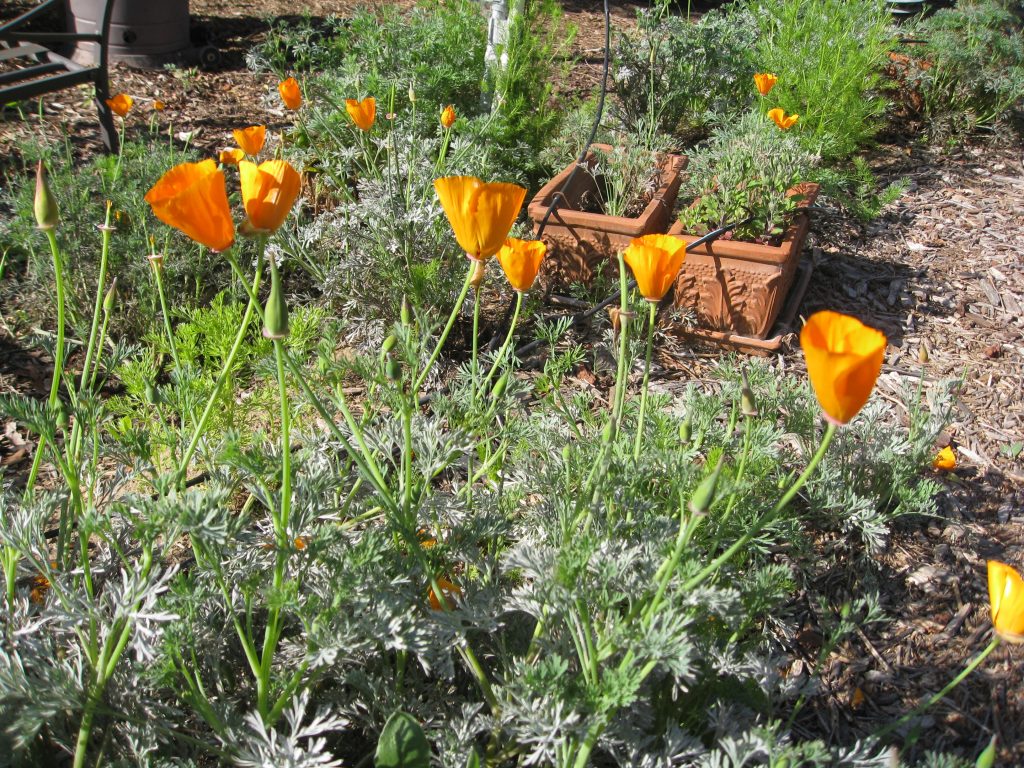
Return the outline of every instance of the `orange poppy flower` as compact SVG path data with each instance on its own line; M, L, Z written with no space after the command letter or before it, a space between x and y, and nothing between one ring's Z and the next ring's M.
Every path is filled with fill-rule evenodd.
M774 121L779 128L783 130L787 130L793 126L799 119L799 115L795 114L790 115L786 115L783 109L779 108L775 108L767 111L767 116Z
M456 113L452 104L450 104L442 109L440 117L440 123L444 129L449 129L453 125L456 119Z
M156 111L164 111L167 107L166 103L159 99L155 99L152 104L152 108Z
M266 126L258 125L260 126L252 126L242 129L234 129L233 135L240 148L249 156L256 156L262 149L265 141L266 133Z
M105 100L106 105L116 114L121 117L125 118L135 102L132 97L124 93L119 93L113 97Z
M368 97L360 101L353 99L346 99L346 109L351 119L358 128L364 131L369 131L372 127L374 123L376 115L376 100L372 97Z
M279 82L278 90L282 100L287 109L291 110L295 110L299 109L302 103L302 97L300 88L298 83L293 76Z
M523 293L529 290L534 283L547 250L547 245L542 241L537 240L529 241L508 237L496 256L511 286L517 291Z
M884 333L863 324L855 318L831 311L820 311L809 317L801 332L800 340L805 356L809 377L819 402L828 420L839 425L849 422L867 402L881 369L887 342Z
M758 73L753 76L757 89L762 96L767 95L772 89L778 80L777 76L771 73Z
M498 182L486 183L475 177L457 176L435 179L434 185L442 206L453 229L457 241L471 260L482 261L495 254L502 246L518 214L526 193L525 189L515 184Z
M300 191L301 178L298 172L285 160L274 160L265 162L257 166L251 162L243 160L239 164L240 181L243 204L248 217L248 223L254 231L271 232L279 228L290 211Z
M436 579L438 587L439 587L445 600L446 608L450 610L454 607L453 602L453 598L462 596L462 589L450 581L442 577ZM441 601L435 593L432 584L428 589L428 601L432 609L441 611L442 607Z
M956 455L951 446L947 445L939 451L937 455L933 458L932 464L935 469L946 471L951 471L955 469L957 465Z
M995 631L1002 639L1015 643L1024 642L1024 581L1019 573L1012 567L1003 563L991 560L987 562L989 595L992 618Z
M145 199L151 206L155 216L168 225L178 229L192 239L216 251L222 251L231 246L234 240L234 228L226 191L224 173L218 169L214 160L208 159L198 163L183 163L169 170L146 194Z
M237 166L241 161L245 159L245 152L239 148L233 148L231 149L221 150L218 154L218 160L221 165L228 165Z
M665 295L677 276L685 258L686 252L686 243L677 237L660 234L650 234L638 238L634 238L624 252L624 259L633 272L640 292L648 302L659 302Z

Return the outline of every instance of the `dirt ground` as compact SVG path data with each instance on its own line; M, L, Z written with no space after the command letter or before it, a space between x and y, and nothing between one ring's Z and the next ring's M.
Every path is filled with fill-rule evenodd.
M826 660L822 677L826 695L817 697L795 723L801 735L847 744L883 725L941 687L988 643L990 627L984 562L990 557L1024 565L1024 313L1024 168L1020 143L980 144L945 152L908 141L897 134L869 154L881 182L908 179L909 191L877 220L865 226L827 204L814 212L808 253L817 263L801 314L829 307L856 315L887 333L890 344L877 395L899 404L904 382L962 380L959 405L945 438L958 454L958 469L940 476L945 488L936 518L900 523L878 565L887 624L865 627ZM273 93L277 79L245 70L244 53L266 33L268 17L293 15L297 4L284 0L191 0L195 32L220 48L223 63L210 71L190 68L145 72L114 65L111 89L129 93L145 108L158 98L169 106L160 116L204 151L231 145L231 129L261 121L272 131L288 122L283 112L268 119L266 95ZM1004 645L965 683L925 717L926 748L976 756L996 734L1005 765L1024 765L1024 649ZM47 98L42 119L19 117L8 109L0 126L0 156L10 157L19 138L38 131L53 139L65 132L79 152L98 150L95 115L81 91ZM562 90L592 92L600 78L604 18L597 3L563 0L566 15L579 29L573 52L577 62ZM46 361L20 352L6 339L0 341L0 390L46 391ZM654 378L699 377L720 353L672 346L662 350ZM301 6L314 16L351 13L355 0L307 0ZM25 437L9 424L0 437L0 455L6 465L24 447ZM802 372L802 356L790 346L772 362L781 370ZM615 1L612 16L616 29L632 23L637 5ZM834 573L837 596L849 573ZM816 661L810 651L803 664Z

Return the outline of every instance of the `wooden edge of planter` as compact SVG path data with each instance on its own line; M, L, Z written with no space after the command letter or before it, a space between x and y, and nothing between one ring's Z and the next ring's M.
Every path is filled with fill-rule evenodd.
M803 194L803 199L797 203L797 209L778 246L719 239L696 248L688 252L703 255L741 258L750 261L768 264L781 264L791 257L794 243L802 243L810 224L807 209L816 200L821 186L812 182L805 182L794 186L789 190L788 195ZM684 233L682 225L677 219L669 230L668 234L679 237L689 243L699 239L697 236Z
M641 214L635 217L622 217L581 211L565 207L556 206L548 220L554 224L569 227L592 227L604 232L631 237L638 237L656 230L665 231L662 227L651 228L651 221L661 216L667 222L682 180L681 173L689 160L685 155L667 154L660 165L662 182ZM556 195L577 165L575 161L561 171L539 190L527 206L528 214L537 226L543 219ZM591 167L596 164L597 156L589 152L584 163ZM610 145L594 144L598 148L612 150ZM566 197L571 197L576 191L567 189Z
M811 277L817 264L817 256L806 259L802 259L798 267L799 275L795 281L780 319L777 320L774 327L775 335L765 339L724 331L718 331L696 328L689 329L673 328L667 329L669 333L680 338L704 341L721 346L731 347L739 351L760 356L767 356L779 351L783 346L796 332L796 322L798 311L809 286Z

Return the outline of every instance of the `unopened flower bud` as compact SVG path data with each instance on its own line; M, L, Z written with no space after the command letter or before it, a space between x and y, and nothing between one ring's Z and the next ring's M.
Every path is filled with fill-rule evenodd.
M678 432L680 441L685 444L690 442L692 434L692 421L691 416L687 413L682 422L680 423Z
M395 358L389 358L386 364L386 374L389 380L396 382L400 381L402 372L401 365Z
M614 439L615 433L615 425L614 421L609 421L606 425L603 430L602 437L603 441L608 442Z
M154 383L148 380L145 385L145 398L147 402L152 405L157 405L161 402L160 392Z
M289 335L288 310L278 269L275 262L271 258L271 287L269 296L265 307L263 336L269 339L276 340L285 338Z
M484 261L477 260L473 259L473 273L470 282L475 291L479 289L484 279L486 271L486 266Z
M919 349L919 353L918 355L920 363L924 364L929 361L929 355L927 346L924 344L922 344Z
M745 370L741 372L742 387L741 388L741 413L747 417L757 417L759 413L752 389L750 387L748 379Z
M63 400L58 400L55 406L55 419L58 426L66 431L69 428L71 420L67 406Z
M697 486L688 503L688 507L691 513L697 515L706 514L714 501L718 481L724 461L724 456L720 456L714 470Z
M117 277L114 277L103 299L102 308L104 314L109 315L113 310L116 304L117 288Z
M42 230L49 230L55 227L59 219L59 212L51 191L47 182L45 167L41 159L37 165L36 185L34 201L34 212L38 228Z
M394 334L390 334L384 341L381 348L382 355L386 355L394 348L397 343L397 338Z
M561 453L562 455L563 464L568 465L570 461L571 455L571 448L569 445L565 445L563 448Z
M491 400L497 400L501 398L504 393L508 383L509 373L505 372L498 380L493 389L491 395Z
M407 297L403 297L400 312L400 320L404 326L408 326L411 321L411 310L408 302Z
M408 96L410 103L415 104L416 102L416 95L413 84L410 81L408 92Z

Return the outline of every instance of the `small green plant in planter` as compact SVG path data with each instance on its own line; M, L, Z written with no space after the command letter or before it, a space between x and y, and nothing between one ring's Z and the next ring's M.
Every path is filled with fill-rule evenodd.
M705 145L690 154L689 171L681 188L681 199L692 201L681 208L679 218L685 231L700 235L729 223L744 222L730 234L735 239L768 243L782 234L801 197L790 193L794 186L806 180L820 159L802 147L796 137L783 131L762 114L752 112L732 122L719 126Z
M633 217L641 213L659 186L661 175L658 152L645 145L641 139L632 134L624 134L612 145L591 145L591 151L596 157L595 164L582 166L596 181L601 200L586 202L605 214L611 216Z

